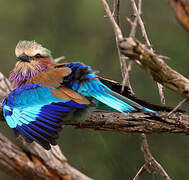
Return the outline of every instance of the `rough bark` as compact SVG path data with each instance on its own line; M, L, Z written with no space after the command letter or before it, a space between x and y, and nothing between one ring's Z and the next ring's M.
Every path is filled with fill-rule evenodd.
M133 133L159 133L163 132L176 133L182 133L189 134L189 115L187 114L182 113L178 112L173 113L171 116L167 116L168 112L158 112L158 114L157 115L153 115L141 113L135 113L125 114L117 112L110 112L96 111L91 114L86 120L74 121L67 121L63 124L73 126L77 128L84 128L96 130L107 131ZM2 115L0 120L4 120L3 116Z

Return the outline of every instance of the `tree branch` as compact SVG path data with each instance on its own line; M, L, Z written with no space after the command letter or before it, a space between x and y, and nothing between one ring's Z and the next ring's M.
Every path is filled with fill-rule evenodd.
M30 144L26 143L23 149L13 143L0 133L0 165L5 171L14 176L16 176L21 179L34 180L34 179L45 180L57 179L64 180L93 180L86 176L75 169L68 164L66 159L60 150L58 146L54 146L49 152L45 150L37 144L35 143Z
M121 52L126 56L133 60L137 59L143 66L149 70L154 80L158 82L164 86L189 99L189 79L186 78L168 66L159 56L155 54L143 44L138 41L133 39L134 38L125 38L124 40L120 41L120 44Z
M95 112L89 116L86 120L80 121L69 121L65 122L65 125L70 125L74 126L78 128L85 128L97 130L110 131L117 131L122 132L137 133L135 132L142 133L158 133L162 132L177 133L183 133L188 134L189 132L189 124L188 120L189 116L181 113L175 113L170 117L165 117L167 116L167 112L162 112L157 116L153 116L147 115L143 113L132 113L131 115L127 115L119 113L113 112L115 113L99 112Z
M69 125L73 126L77 128L86 129L91 129L95 130L119 132L136 133L161 133L165 132L174 133L182 133L189 134L189 115L181 113L182 112L174 112L169 116L167 116L169 112L158 112L158 114L153 116L146 114L138 112L135 113L125 114L117 112L113 112L95 111L85 120L79 120L81 121L75 120L71 120L64 122L64 125ZM5 121L3 116L1 116L0 121ZM2 107L0 107L0 111L2 115Z
M144 154L145 164L145 169L150 172L151 172L151 173L153 177L154 172L156 172L161 175L164 180L171 180L171 179L163 168L155 159L152 155L150 151L146 136L145 134L141 134L140 136L141 140L141 149Z
M134 180L139 180L139 178L146 170L146 165L144 164L139 170L133 179Z

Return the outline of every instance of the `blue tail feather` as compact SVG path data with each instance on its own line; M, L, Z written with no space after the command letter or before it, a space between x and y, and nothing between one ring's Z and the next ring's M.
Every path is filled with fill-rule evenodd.
M146 108L135 102L113 91L99 81L97 80L91 80L87 82L83 82L79 89L78 90L79 93L85 95L83 96L93 97L99 101L116 110L120 112L126 113L136 111L142 111L148 113L153 113L155 114L156 112L147 108Z

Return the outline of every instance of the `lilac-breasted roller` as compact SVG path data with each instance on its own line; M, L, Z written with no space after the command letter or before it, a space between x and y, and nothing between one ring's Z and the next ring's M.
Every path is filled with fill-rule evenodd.
M80 118L81 114L89 109L107 109L124 113L138 111L155 114L156 112L145 107L133 100L123 96L109 88L107 85L113 83L100 79L96 74L97 71L93 70L88 66L80 62L65 63L53 65L53 59L50 51L34 41L20 41L17 45L15 51L17 62L14 68L11 72L9 78L12 82L12 84L15 88L5 99L2 104L4 116L8 125L16 134L20 134L29 142L35 141L48 150L51 148L51 145L56 145L56 140L58 137L58 132L61 128L62 123L67 120Z

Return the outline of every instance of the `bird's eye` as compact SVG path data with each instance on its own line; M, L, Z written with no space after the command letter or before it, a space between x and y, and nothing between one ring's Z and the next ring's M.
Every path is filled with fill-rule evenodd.
M42 58L42 57L39 53L34 56L36 58Z

